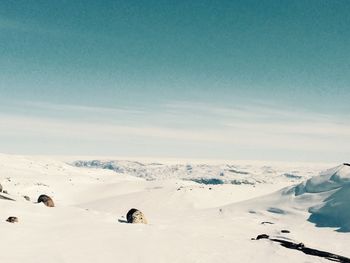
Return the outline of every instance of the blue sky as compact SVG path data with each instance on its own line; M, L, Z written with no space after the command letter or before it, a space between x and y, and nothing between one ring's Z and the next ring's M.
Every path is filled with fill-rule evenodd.
M349 161L350 147L350 15L350 1L320 1L59 1L0 1L0 152L25 154L68 154L230 159L250 159L304 161Z

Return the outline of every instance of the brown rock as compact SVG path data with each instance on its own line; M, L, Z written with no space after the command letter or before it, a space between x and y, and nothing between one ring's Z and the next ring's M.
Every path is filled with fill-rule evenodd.
M126 217L127 217L127 222L132 224L139 223L147 224L147 221L143 213L137 209L134 208L129 210Z
M40 195L37 202L39 203L42 202L48 207L53 207L55 206L53 201L51 197L48 196L43 194L44 195Z

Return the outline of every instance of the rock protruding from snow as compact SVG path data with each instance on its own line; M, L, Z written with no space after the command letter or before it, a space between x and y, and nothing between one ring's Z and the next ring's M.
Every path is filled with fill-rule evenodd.
M132 224L138 223L147 224L147 221L143 213L137 209L133 208L129 210L126 217L128 223L134 223Z
M18 222L18 218L13 216L10 216L6 221L10 223L17 223Z
M44 195L40 195L37 202L39 203L43 202L47 207L53 207L55 206L53 201L51 197L48 196L43 194Z
M268 235L264 234L260 234L255 239L253 238L252 240L256 240L267 239L273 242L281 243L279 244L285 248L297 250L309 255L315 256L327 259L331 261L345 263L350 263L350 258L349 258L332 253L325 251L323 251L308 247L305 246L304 243L295 243L287 240L276 238L270 238Z

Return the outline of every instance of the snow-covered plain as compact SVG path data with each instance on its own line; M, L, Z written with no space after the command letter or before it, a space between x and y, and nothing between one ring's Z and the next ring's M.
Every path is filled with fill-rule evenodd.
M0 183L9 194L1 194L17 201L0 200L0 222L1 242L0 262L52 263L63 262L215 262L330 262L326 259L307 255L295 250L290 250L268 240L250 240L258 235L264 233L274 237L303 243L310 247L350 257L350 166L341 164L333 168L323 164L267 164L263 162L233 162L221 164L176 163L166 164L160 162L146 163L141 161L72 160L68 162L42 157L17 156L1 154L0 159ZM134 207L144 212L149 224L124 224L126 212ZM35 202L41 193L53 197L56 207L49 208ZM10 216L17 216L20 222L12 224L5 221ZM24 200L23 195L29 196L31 201ZM287 229L291 233L281 233Z

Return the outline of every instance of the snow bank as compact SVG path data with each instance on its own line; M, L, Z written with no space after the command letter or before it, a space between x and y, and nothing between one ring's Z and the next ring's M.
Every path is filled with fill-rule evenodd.
M303 242L311 247L350 257L348 246L350 242L350 235L337 232L327 228L318 228L306 220L309 215L307 209L336 193L344 200L347 194L344 182L345 177L340 171L332 180L342 183L339 188L324 192L295 195L295 190L288 193L284 190L274 193L278 189L292 184L294 179L292 175L302 176L303 180L318 172L319 167L313 166L303 169L296 167L277 167L250 164L226 165L182 165L144 164L125 161L116 163L124 172L116 172L107 167L103 169L70 166L63 162L44 158L0 155L0 181L9 194L1 194L14 200L0 199L0 231L3 237L0 241L1 251L0 262L13 263L21 262L32 263L48 262L53 263L72 262L76 263L103 262L160 262L196 262L209 263L218 261L223 262L271 262L328 262L317 258L284 248L267 240L257 242L250 239L262 233L272 236L283 236L291 240ZM199 184L192 181L193 178L248 179L261 182L254 185L244 184L206 184L220 181L203 181ZM149 224L124 224L126 212L133 207L141 210L147 217ZM54 199L56 207L50 209L35 201L40 194L48 194ZM18 216L18 223L10 224L5 220L10 216ZM309 195L318 197L308 202ZM28 195L32 201L27 201L23 195ZM275 224L262 224L265 220ZM289 234L281 230L290 230ZM297 207L297 212L291 211ZM341 188L345 191L342 196Z
M344 164L328 170L323 172L318 176L313 177L303 183L302 183L295 188L295 194L300 195L304 193L317 193L324 192L339 188L349 183L350 183L350 166Z
M318 188L314 181L312 182L307 190L320 190L329 191L331 194L325 199L323 204L312 207L308 210L311 214L309 221L314 223L320 227L338 227L340 232L350 232L350 166L344 164L326 172L319 177L319 186Z
M336 227L341 232L350 232L350 166L346 163L320 173L320 175L313 177L300 184L285 191L286 194L294 194L301 204L303 200L310 199L318 201L310 207L308 207L308 211L312 215L307 219L311 222L314 223L319 227Z

